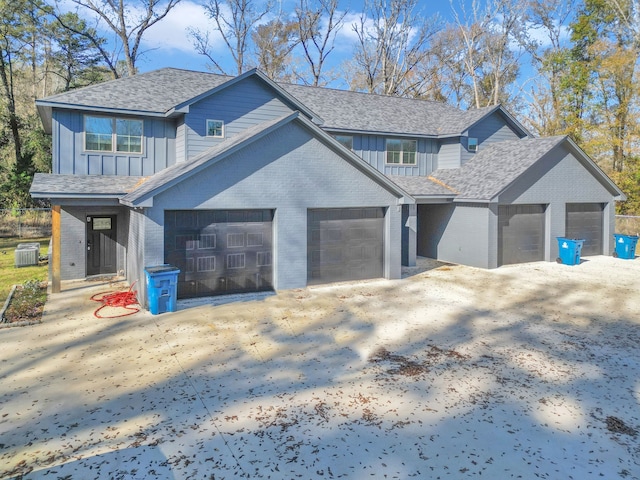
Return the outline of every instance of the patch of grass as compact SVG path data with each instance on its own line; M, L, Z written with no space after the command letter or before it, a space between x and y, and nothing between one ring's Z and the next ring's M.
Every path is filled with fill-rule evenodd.
M40 238L28 239L11 237L13 238L0 238L0 308L8 296L13 285L21 285L28 281L33 280L42 282L47 280L48 272L48 267L46 263L35 266L31 266L16 268L14 252L18 244L23 243L39 242L41 247L40 251L40 255L46 255L48 250L49 238Z

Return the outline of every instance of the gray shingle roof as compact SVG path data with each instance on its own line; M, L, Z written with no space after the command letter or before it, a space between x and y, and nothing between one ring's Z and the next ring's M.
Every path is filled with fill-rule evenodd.
M567 136L555 136L544 138L532 138L495 143L486 146L469 161L460 168L454 169L440 169L432 173L433 177L459 193L458 198L481 200L491 200L505 189L536 162L557 146L566 140Z
M30 188L31 195L35 198L82 197L119 198L134 190L144 179L144 177L130 176L100 175L71 175L36 173Z
M323 128L369 132L431 136L460 134L483 117L495 111L497 107L489 107L475 110L463 111L444 103L362 93L342 90L287 84L279 84L281 88L290 94L324 120ZM163 114L233 79L227 76L172 68L164 68L159 70L111 81L48 97L37 101L42 106L70 106L131 112L147 112L151 114Z
M320 116L324 121L323 128L369 132L379 132L433 136L451 134L460 134L484 116L493 111L495 106L476 110L464 111L440 102L403 98L315 87L287 84L281 84L282 87Z
M128 111L137 111L155 113L164 113L181 104L230 80L232 77L171 68L164 68L158 70L106 82L44 98L40 102L75 105L81 107L97 107L107 109L118 109Z

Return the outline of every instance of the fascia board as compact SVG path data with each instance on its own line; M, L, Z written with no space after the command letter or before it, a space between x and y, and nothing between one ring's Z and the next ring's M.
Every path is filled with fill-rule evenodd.
M35 105L39 108L52 108L62 109L113 114L122 114L134 116L159 117L165 117L167 113L163 112L151 111L127 109L111 108L107 107L89 106L77 104L50 102L37 101Z

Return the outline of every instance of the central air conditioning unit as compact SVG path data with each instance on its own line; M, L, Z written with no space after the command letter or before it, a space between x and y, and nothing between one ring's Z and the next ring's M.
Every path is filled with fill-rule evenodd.
M25 243L23 244L18 244L18 245L15 251L15 267L36 266L38 265L40 248L40 243Z

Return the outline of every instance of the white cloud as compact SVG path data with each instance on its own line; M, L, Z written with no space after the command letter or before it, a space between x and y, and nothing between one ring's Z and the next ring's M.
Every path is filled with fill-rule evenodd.
M191 28L198 30L205 31L210 28L213 22L207 15L203 7L191 1L183 1L172 9L166 17L146 31L143 40L146 47L162 50L168 50L179 51L187 53L194 53L194 49L192 40L189 36L188 31Z

